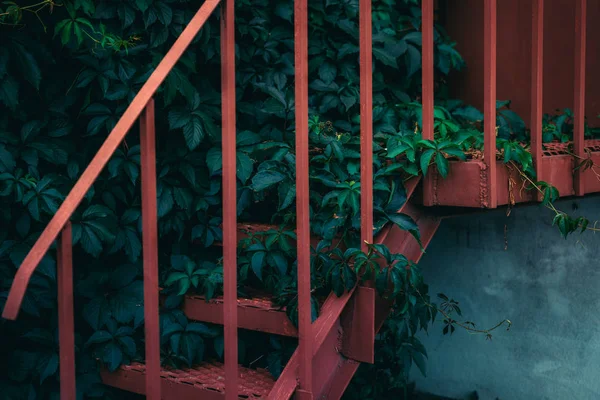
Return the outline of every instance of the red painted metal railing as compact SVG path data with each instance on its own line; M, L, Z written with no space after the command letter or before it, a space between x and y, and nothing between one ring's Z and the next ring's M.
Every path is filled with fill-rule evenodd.
M531 152L537 179L546 181L558 188L561 196L581 195L600 191L600 185L593 171L574 167L589 156L585 153L593 150L592 161L598 163L597 142L585 141L586 52L587 0L574 0L575 11L574 48L574 68L573 117L574 131L572 152L566 145L542 144L544 53L544 0L531 0L531 37L532 41L531 56L530 130ZM424 180L423 203L428 206L437 205L494 208L501 204L517 202L541 200L542 196L537 193L517 193L510 188L510 171L500 167L501 163L496 160L496 101L497 0L480 0L483 11L483 42L484 146L483 159L465 163L455 162L447 179L439 178L435 171ZM433 53L433 1L422 0L422 65L423 139L433 139ZM457 194L454 189L458 184L466 189Z
M61 238L58 251L58 273L59 341L61 389L61 399L76 399L73 308L72 234L69 220L79 204L128 132L143 112L140 122L141 136L142 191L145 325L147 366L146 379L147 399L161 399L159 322L158 324L158 276L157 253L155 140L153 95L218 5L220 0L206 0L133 100L38 239L18 270L9 293L2 316L8 319L16 319L31 276L50 247L60 234ZM233 270L234 293L235 297L235 270ZM226 280L232 271L225 271ZM235 146L233 150L235 159Z
M155 125L153 95L217 6L221 2L223 193L224 312L225 346L225 395L228 400L237 398L237 303L236 148L235 47L234 0L207 0L197 13L136 96L48 225L25 259L16 276L3 312L3 318L16 319L29 281L40 261L56 238L61 235L58 251L61 399L75 399L75 369L73 307L72 235L69 220L79 204L128 132L140 116L141 168L146 363L145 370L147 399L161 399L158 266L158 239L157 222ZM311 310L308 121L308 15L307 0L295 0L296 122L296 155L298 239L299 344L300 364L298 396L304 399L313 399L313 377L312 360L314 355ZM372 110L372 41L371 0L360 0L360 86L361 108L361 238L365 250L367 243L373 243Z
M161 399L158 264L155 131L153 95L217 6L221 3L221 60L222 110L224 303L222 320L225 332L225 397L232 400L238 397L238 351L237 346L238 312L237 286L236 155L236 98L234 0L206 0L134 99L73 188L23 262L16 275L3 312L3 318L16 319L31 276L54 241L58 238L58 306L59 310L61 399L75 399L75 367L73 303L72 237L70 219L75 210L132 126L140 118L145 335L146 341L145 391L148 399ZM299 383L296 393L300 399L312 399L316 392L314 361L323 348L354 291L328 299L317 322L312 324L311 305L308 122L308 0L295 0L294 31L295 39L296 169L299 337L299 346L268 398L289 398ZM372 44L371 0L359 0L361 195L361 234L362 248L373 242L373 185ZM487 208L497 207L496 156L496 26L497 0L484 0L484 154ZM532 25L531 149L538 177L542 179L542 109L544 0L533 0ZM422 0L422 130L424 139L434 139L434 0ZM574 112L575 116L574 140L576 156L584 157L585 62L586 0L577 0ZM373 303L372 307L355 307L354 316L366 316L369 321L358 321L347 334L355 338L367 329L364 336L372 339L381 322L375 322L374 297L368 296L369 288L360 288L361 298ZM330 393L342 392L357 365L345 365L344 381L330 388ZM583 174L576 175L576 194L584 195ZM361 361L372 360L372 351L360 353L355 359ZM433 204L427 194L430 185L425 184L424 202ZM429 235L433 234L438 222L432 220Z

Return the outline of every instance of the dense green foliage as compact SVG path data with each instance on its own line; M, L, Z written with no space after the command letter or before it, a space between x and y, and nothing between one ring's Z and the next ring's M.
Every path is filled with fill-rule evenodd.
M59 5L47 0L35 5L8 2L0 7L0 227L0 301L4 301L16 268L136 93L202 2L171 0L133 0L97 3L90 0L67 0ZM434 321L437 309L431 302L418 267L382 246L371 246L368 253L359 252L360 212L357 0L310 0L310 76L311 230L320 242L313 252L314 317L318 316L318 300L332 291L339 295L362 279L375 277L380 294L396 299L395 316L382 333L378 352L384 365L390 388L404 387L412 362L423 371L426 352L415 335ZM167 296L161 315L162 360L169 365L191 365L205 359L223 357L222 329L187 320L178 308L183 294L193 291L212 298L222 291L221 196L219 33L217 16L212 17L157 93L158 202L161 282ZM295 267L295 186L292 1L238 0L237 7L238 128L238 216L241 221L272 223L272 230L250 234L238 248L240 296L257 289L271 293L294 322L297 315ZM143 357L143 312L142 308L139 137L133 129L72 218L75 262L78 390L84 398L120 397L98 383L97 358L110 369ZM376 233L387 223L396 224L420 240L417 225L410 217L396 212L406 200L404 180L425 173L433 163L444 177L449 169L448 158L465 158L465 151L481 147L481 112L458 102L440 98L436 110L436 141L422 141L420 135L420 106L415 102L420 92L420 12L418 0L375 0L374 5L374 200ZM1 351L0 386L7 399L58 398L55 253L51 251L34 274L17 323L0 320ZM240 362L268 368L277 376L296 345L293 341L252 333L240 333ZM531 173L531 156L512 140L523 138L526 124L499 101L500 147L505 157ZM463 65L462 59L441 27L436 27L436 69L440 77ZM391 365L387 360L396 346L406 350ZM444 98L443 80L439 80L437 92ZM547 190L550 201L555 197L550 186Z

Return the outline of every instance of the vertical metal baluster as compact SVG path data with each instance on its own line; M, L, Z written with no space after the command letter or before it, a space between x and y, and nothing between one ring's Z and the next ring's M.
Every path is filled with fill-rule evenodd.
M422 0L422 104L422 137L426 140L434 140L434 5L433 0ZM434 206L433 186L430 174L425 177L426 181L423 186L423 201L426 206Z
M484 156L487 169L486 181L488 198L487 199L487 207L492 208L497 208L496 163L496 28L497 0L484 0Z
M297 244L298 304L299 340L300 363L299 384L298 396L300 400L312 399L313 385L312 358L312 333L311 300L310 251L309 181L308 126L308 9L307 0L295 0L294 20L295 46L295 113L296 134L295 138L296 152L296 198L297 220Z
M361 167L360 171L361 177L361 246L363 251L367 252L367 243L373 244L373 163L372 159L373 153L372 142L373 138L372 91L372 19L371 0L360 0L359 7L360 84L360 147Z
M70 220L68 221L63 228L57 249L58 312L59 334L60 388L60 396L61 400L76 400L76 384L74 324L73 281L72 248L72 232Z
M159 295L158 278L158 239L157 216L157 189L154 100L152 98L146 106L140 118L141 185L142 201L142 220L144 299L145 346L146 356L146 396L148 400L161 400L160 355Z
M434 139L434 52L434 7L433 0L422 0L422 94L422 133L423 139L430 140Z
M586 74L586 50L587 0L576 0L575 41L575 62L574 97L574 151L576 156L575 165L578 165L585 156L585 141L584 137L585 121L585 96ZM577 169L574 179L575 195L582 196L585 194L585 190L582 169Z
M236 165L236 92L235 69L235 49L234 0L224 0L221 6L221 65L222 111L223 213L224 316L225 386L225 399L233 400L238 398L238 358L237 295L237 196Z
M538 180L543 180L542 172L543 170L543 158L542 147L543 143L542 130L543 108L543 40L544 18L544 0L533 0L532 5L532 69L531 73L532 77L531 85L531 151L537 177ZM541 194L538 194L538 200L542 199Z

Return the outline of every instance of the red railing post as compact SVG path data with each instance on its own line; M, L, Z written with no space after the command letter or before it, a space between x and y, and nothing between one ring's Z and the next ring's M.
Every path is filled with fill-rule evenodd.
M73 282L72 247L72 234L71 223L67 222L62 230L57 249L58 318L59 330L60 390L60 396L61 400L76 400L76 385L74 323Z
M573 114L574 122L574 149L575 155L580 158L574 160L576 164L580 162L581 158L585 157L585 141L584 137L585 123L585 96L586 74L586 37L587 15L587 0L576 0L575 41L575 61L574 106ZM582 169L577 169L574 179L575 195L582 196L585 194L585 190Z
M487 198L487 208L497 208L496 165L496 30L497 0L484 0L484 158L487 169L486 174Z
M307 0L295 0L294 18L295 54L295 114L296 134L295 138L296 154L296 198L297 220L297 244L298 304L299 341L300 362L299 383L298 396L300 400L307 400L312 399L313 383L312 356L313 354L312 345L311 286L310 263L310 226L309 203L309 162L308 143L309 139L308 122L308 9Z
M434 0L422 0L422 98L422 133L423 139L430 140L434 140L434 45Z
M143 112L140 119L141 186L142 198L142 223L144 292L145 343L146 359L146 395L149 400L161 400L160 353L159 297L158 276L158 241L157 218L157 193L155 127L154 99L150 99Z
M373 244L373 149L372 145L373 137L372 71L372 8L371 0L359 0L359 27L360 69L360 151L361 167L360 171L361 177L361 244L363 251L367 252L367 244Z
M422 33L422 137L426 140L434 140L434 0L422 0L422 23L421 27ZM426 175L423 187L423 202L425 206L434 206L434 189L431 175Z
M532 39L531 102L531 152L538 181L543 179L542 175L543 167L543 155L542 151L543 141L542 131L543 107L543 40L544 18L544 0L534 0L532 3ZM542 196L538 193L538 200L542 200Z
M236 91L235 68L235 24L234 0L224 0L221 9L221 68L222 102L222 132L223 208L223 248L224 300L224 341L225 363L225 399L230 400L238 399L238 377L237 276L237 191L236 168Z

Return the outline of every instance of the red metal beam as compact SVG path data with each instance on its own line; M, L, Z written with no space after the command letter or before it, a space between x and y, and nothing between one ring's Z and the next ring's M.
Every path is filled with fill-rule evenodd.
M237 190L236 167L236 91L235 68L235 21L234 0L224 0L221 10L221 48L222 122L223 182L223 240L224 272L224 340L225 362L225 399L230 400L238 399L238 353L237 276Z
M323 346L329 336L339 323L340 316L355 290L353 289L338 297L332 292L328 297L323 306L319 317L314 324L314 335L313 352L311 355L311 359L323 351L332 351ZM298 373L301 363L301 354L299 348L293 354L268 396L268 400L285 400L290 398L295 391L298 384ZM319 371L319 374L323 374L329 371Z
M486 172L487 176L486 182L487 186L487 208L497 208L496 163L496 58L496 26L497 0L484 0L484 157L487 168Z
M2 316L7 319L16 319L31 276L48 250L100 173L156 91L217 6L221 0L206 0L143 86L117 123L88 166L63 202L22 263L16 274L4 308Z
M542 172L543 168L542 137L543 99L543 41L544 19L544 0L533 0L532 5L532 69L531 73L532 77L531 82L531 151L538 181L543 179ZM541 194L539 198L541 201Z
M577 157L585 158L584 146L585 110L586 61L586 38L587 16L587 0L576 0L575 39L575 71L574 112L574 150ZM575 173L575 194L582 197L585 193L585 188L583 175L580 168ZM579 163L581 159L577 159L575 163Z
M63 228L60 240L57 249L58 318L59 328L59 349L60 371L60 398L64 400L76 400L75 365L74 315L73 292L72 238L71 222L67 222Z
M142 196L142 225L144 289L144 315L146 366L147 370L146 379L146 391L148 400L160 400L161 387L160 368L160 335L159 312L158 263L157 195L156 155L155 134L155 117L154 100L150 99L140 119L141 186Z
M294 21L295 45L295 84L296 154L296 198L297 220L297 243L298 303L299 343L300 362L299 387L298 397L302 400L312 400L313 385L312 364L313 345L311 309L310 244L309 182L309 162L308 143L309 139L308 124L308 9L307 0L295 0Z
M394 225L383 243L388 245L391 251L403 254L410 260L417 263L424 254L420 247L408 232L402 230ZM323 397L329 400L333 400L340 399L361 363L348 359L343 359L340 363L336 371L336 375ZM439 226L440 220L435 218L424 215L424 210L409 203L403 210L418 223L421 234L423 247L426 248L429 244ZM390 311L391 303L378 297L375 329L377 333L381 328Z

